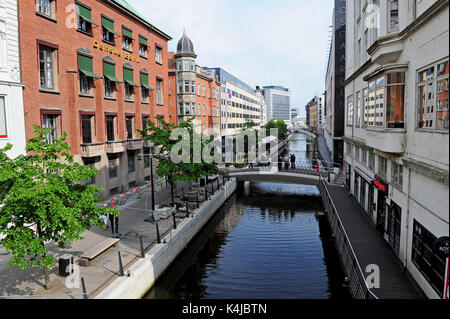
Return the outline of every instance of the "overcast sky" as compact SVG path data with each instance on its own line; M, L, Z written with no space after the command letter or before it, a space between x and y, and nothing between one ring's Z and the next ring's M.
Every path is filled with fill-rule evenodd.
M169 43L169 51L176 51L176 47L185 27L187 36L193 41L195 51L198 56L196 61L199 66L221 67L250 85L283 85L292 91L293 107L298 109L303 116L305 112L304 106L316 93L323 93L324 88L329 30L331 22L334 0L182 0L128 0L134 7L147 17L152 24L173 38Z

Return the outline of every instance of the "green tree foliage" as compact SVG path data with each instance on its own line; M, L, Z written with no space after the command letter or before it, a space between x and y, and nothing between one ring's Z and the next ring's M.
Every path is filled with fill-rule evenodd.
M173 182L178 181L192 181L203 176L210 176L219 174L219 169L215 163L207 163L201 159L198 163L194 160L194 143L200 143L200 145L195 145L195 148L203 154L206 150L207 145L213 141L213 137L206 138L196 133L192 122L193 118L183 122L178 125L166 122L161 118L158 125L147 119L147 130L138 130L145 141L149 141L153 143L154 147L158 149L158 153L152 155L158 160L156 172L159 176L166 176L169 180L172 186L172 203L173 201ZM170 155L175 147L182 140L182 136L175 139L171 138L172 131L179 128L186 129L189 133L189 152L190 160L177 163L172 160Z
M100 207L95 204L102 199L96 194L102 189L92 186L84 185L83 181L93 178L97 174L97 170L76 163L70 154L71 150L66 142L66 133L52 144L46 143L46 135L51 131L35 125L34 130L36 136L30 139L26 147L27 155L21 155L13 159L9 158L5 153L13 147L9 144L6 148L0 149L0 236L4 237L1 242L5 249L12 253L12 258L9 262L9 266L15 265L20 269L26 269L35 266L44 268L46 288L49 288L49 278L48 269L53 268L55 261L53 257L49 256L45 244L49 242L55 242L59 248L64 248L66 243L82 239L81 235L93 225L102 226L99 216L111 213L118 214L115 210Z
M287 126L284 121L280 119L276 121L273 119L272 119L264 126L266 130L266 136L270 136L270 129L273 128L278 129L278 134L277 138L279 139L283 139L287 136L287 132L288 132Z

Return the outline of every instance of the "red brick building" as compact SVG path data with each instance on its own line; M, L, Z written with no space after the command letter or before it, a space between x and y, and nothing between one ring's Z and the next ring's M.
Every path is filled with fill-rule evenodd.
M20 49L23 81L26 85L24 92L25 125L27 139L33 136L33 123L52 129L47 140L59 137L65 131L68 135L68 142L77 161L98 168L99 174L90 182L105 188L101 195L105 198L143 183L150 176L149 161L150 145L144 143L136 129L142 129L146 118L157 121L158 116L170 122L176 122L176 114L169 111L168 55L167 42L172 38L155 27L124 0L97 1L93 0L20 0L19 7Z

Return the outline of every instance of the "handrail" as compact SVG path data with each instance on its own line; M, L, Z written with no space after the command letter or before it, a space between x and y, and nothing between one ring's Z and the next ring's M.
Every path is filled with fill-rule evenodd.
M345 230L345 228L337 212L338 212L329 193L329 192L325 183L321 178L319 184L319 185L323 187L323 188L326 192L326 194L338 220L346 240L345 241L348 245L352 253L354 261L355 261L358 267L360 274L363 278L365 278L364 274L357 258L355 253L348 236ZM375 299L379 299L370 289L368 286L366 281L364 279L364 284L366 289Z

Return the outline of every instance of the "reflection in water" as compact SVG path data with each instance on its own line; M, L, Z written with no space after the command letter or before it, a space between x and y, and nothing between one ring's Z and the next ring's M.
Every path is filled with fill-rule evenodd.
M350 298L347 289L343 287L343 273L332 240L317 187L258 183L251 184L246 194L233 196L214 216L148 293L145 298L187 298L191 299L209 298L228 299L253 298L257 299L274 298L278 299L327 298ZM302 135L296 135L292 140L289 151L303 160L310 160L314 157L308 157L307 141Z

